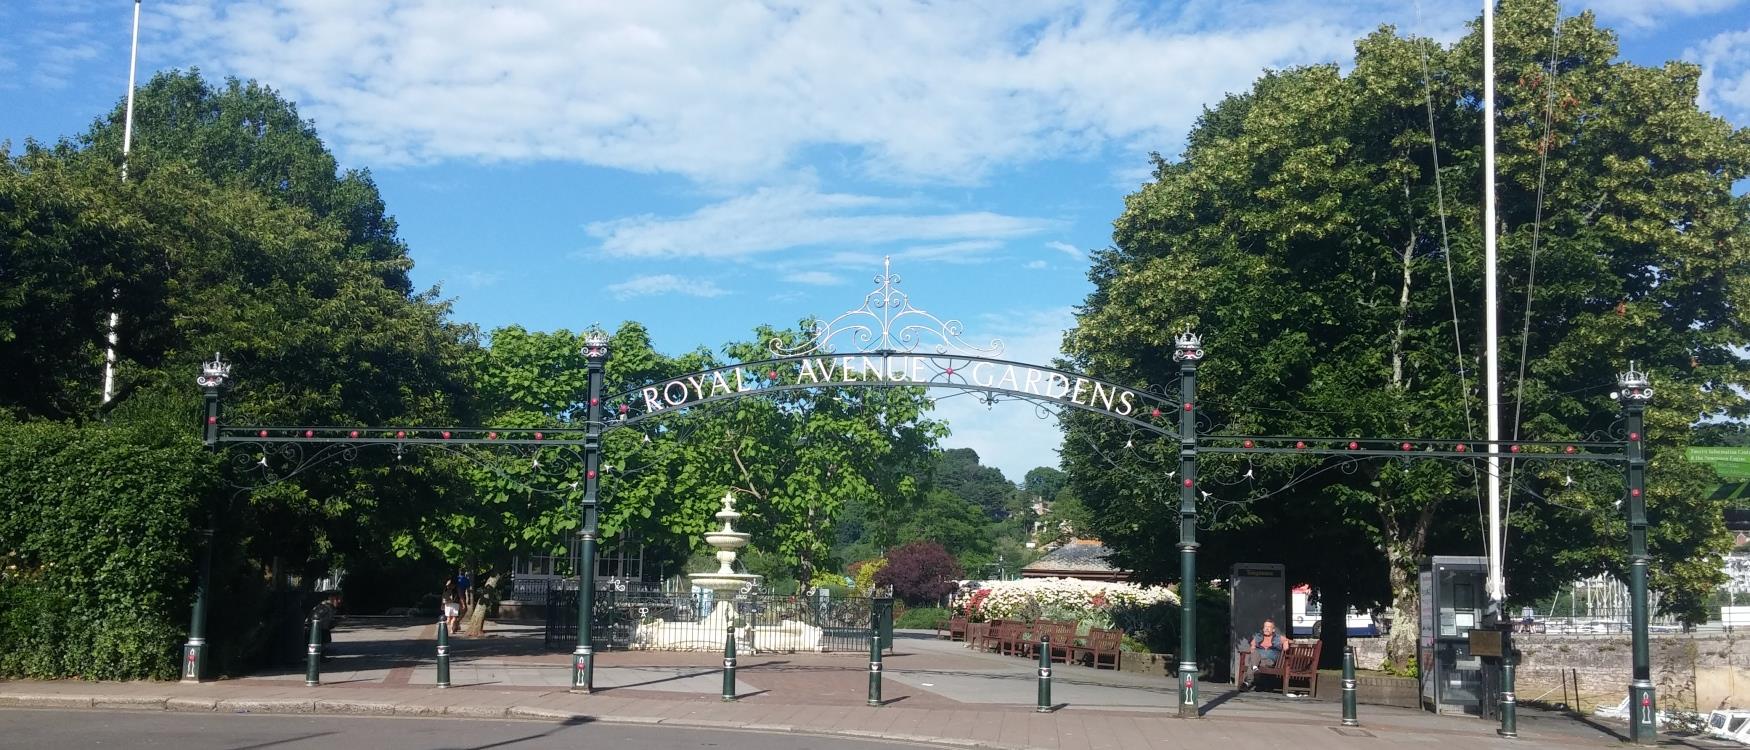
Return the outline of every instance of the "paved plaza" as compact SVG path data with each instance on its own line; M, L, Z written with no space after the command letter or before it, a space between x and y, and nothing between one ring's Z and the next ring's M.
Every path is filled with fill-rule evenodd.
M608 722L807 733L994 748L1091 748L1196 747L1254 748L1397 747L1606 747L1621 744L1625 726L1522 707L1519 740L1497 738L1492 723L1364 704L1359 728L1340 727L1340 706L1333 700L1235 692L1228 685L1206 684L1198 721L1175 717L1173 684L1166 678L1061 665L1054 668L1052 713L1037 713L1034 662L980 652L921 633L900 632L884 669L883 707L867 707L867 657L859 654L741 653L735 703L721 702L720 656L703 653L612 651L599 655L594 695L569 694L568 649L546 650L539 627L495 623L484 637L453 637L452 689L435 689L434 625L416 621L354 618L337 630L332 659L323 665L321 687L304 687L301 667L194 685L152 682L0 681L0 707L116 708L239 713L321 713ZM1697 739L1675 738L1666 741L1688 747L1729 747Z

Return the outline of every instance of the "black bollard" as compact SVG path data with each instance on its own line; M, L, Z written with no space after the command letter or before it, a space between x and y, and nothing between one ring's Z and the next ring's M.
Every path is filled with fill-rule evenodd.
M437 627L437 667L436 688L451 688L450 675L450 660L447 624L444 617L440 615Z
M322 655L322 637L320 623L314 618L310 619L310 637L307 649L306 687L314 687L320 685L320 667L319 663Z
M1504 655L1502 670L1501 711L1499 735L1508 738L1517 738L1516 726L1515 658L1509 653Z
M868 705L878 707L882 705L882 653L879 627L872 627L870 641L870 659L869 670Z
M1357 683L1355 675L1354 650L1352 646L1346 649L1343 655L1342 674L1342 726L1359 726L1357 715Z
M735 677L736 661L735 638L734 625L727 627L724 654L724 661L722 697L723 702L732 702L736 700L736 681Z
M1042 713L1051 711L1051 653L1050 638L1048 634L1041 634L1037 646L1039 657L1037 703L1036 711Z

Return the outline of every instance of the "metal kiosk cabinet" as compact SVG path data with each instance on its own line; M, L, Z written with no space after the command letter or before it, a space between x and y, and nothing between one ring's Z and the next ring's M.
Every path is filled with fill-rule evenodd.
M1290 588L1285 573L1285 566L1278 564L1252 563L1237 563L1232 566L1230 582L1231 590L1229 627L1230 669L1236 686L1239 680L1237 651L1240 645L1261 628L1264 619L1271 619L1276 623L1278 632L1287 638L1291 630L1289 619Z
M1435 712L1483 716L1489 713L1486 703L1485 666L1481 657L1472 653L1470 631L1485 629L1484 617L1486 605L1485 587L1487 566L1486 558L1471 556L1434 556L1423 561L1419 576L1421 602L1418 664L1421 668L1421 701L1424 708Z

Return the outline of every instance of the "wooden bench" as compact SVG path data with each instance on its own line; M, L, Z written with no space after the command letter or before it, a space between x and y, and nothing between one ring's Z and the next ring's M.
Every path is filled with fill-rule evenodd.
M967 637L968 623L966 618L962 616L957 616L938 622L936 629L936 638L954 641L965 641Z
M1085 644L1074 648L1070 658L1079 664L1085 656L1089 659L1089 665L1096 669L1106 668L1119 669L1121 654L1121 646L1124 630L1091 628L1085 640Z
M1290 641L1276 665L1261 667L1257 670L1257 675L1270 675L1279 678L1283 694L1304 691L1308 696L1312 693L1322 647L1322 641L1307 643ZM1252 651L1239 651L1239 672L1244 679ZM1296 685L1304 681L1304 687ZM1255 681L1252 689L1257 689Z

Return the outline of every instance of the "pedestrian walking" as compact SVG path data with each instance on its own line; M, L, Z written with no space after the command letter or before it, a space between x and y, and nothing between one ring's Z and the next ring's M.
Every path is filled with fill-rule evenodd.
M441 599L443 610L444 620L451 633L458 633L460 628L460 621L461 607L459 587L454 579L450 579L445 582Z

